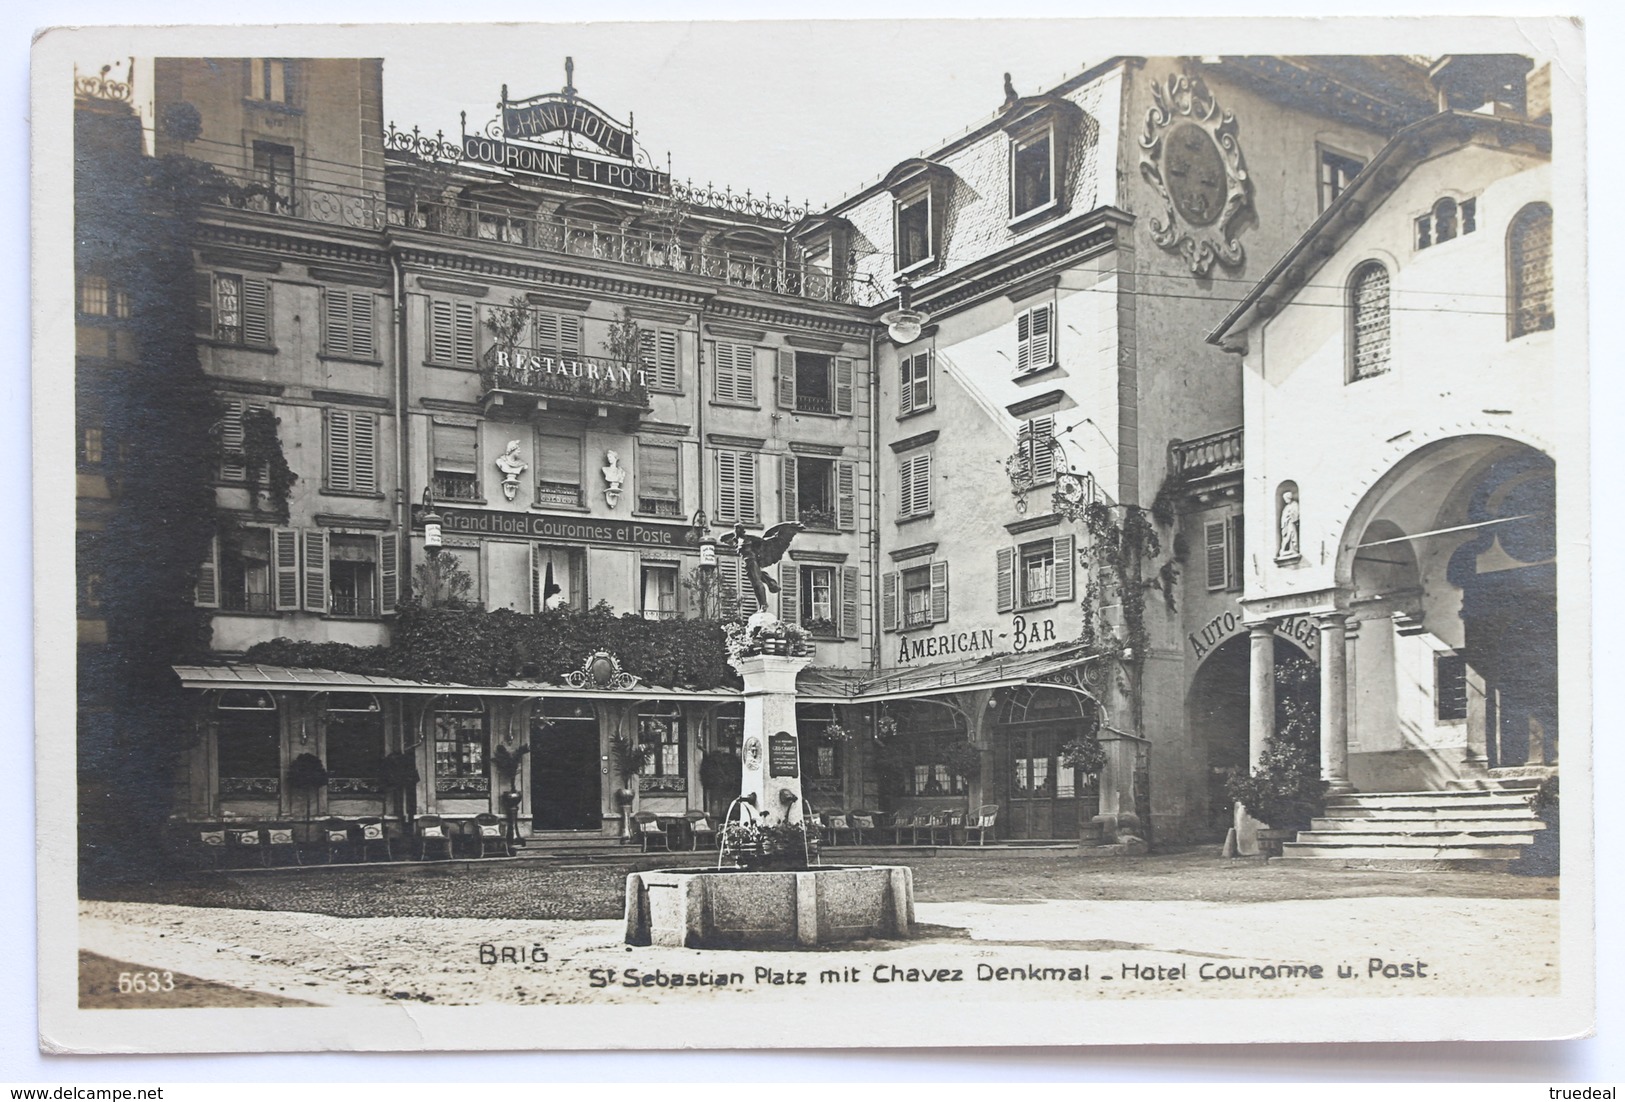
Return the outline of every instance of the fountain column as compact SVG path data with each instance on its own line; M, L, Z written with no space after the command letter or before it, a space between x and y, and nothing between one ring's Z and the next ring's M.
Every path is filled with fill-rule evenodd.
M730 662L744 680L744 717L741 753L743 768L741 797L745 804L754 801L758 825L769 826L801 821L803 805L798 731L796 721L796 675L811 662L811 658L755 653Z

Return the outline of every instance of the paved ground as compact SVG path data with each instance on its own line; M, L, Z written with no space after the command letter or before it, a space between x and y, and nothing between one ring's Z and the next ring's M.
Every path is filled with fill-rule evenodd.
M851 981L880 992L878 969L958 970L961 983L987 990L1017 985L1026 999L1225 997L1298 994L1327 997L1408 994L1555 993L1558 984L1557 882L1550 879L1474 873L1372 873L1292 868L1218 859L1207 851L1120 860L1057 855L931 859L915 866L919 937L910 942L876 942L807 954L627 948L620 923L625 867L555 868L511 862L226 874L171 884L124 886L82 904L80 949L131 968L172 972L186 979L164 1005L220 1006L289 999L331 1006L377 1005L395 999L442 1005L636 1002L749 998L763 1005L835 992ZM82 972L83 1005L142 1005L141 999L108 991L109 966L93 960ZM801 988L775 984L757 971L802 967L814 978ZM1063 978L1030 981L997 969L1058 968ZM822 972L856 968L862 980L817 982ZM702 985L674 992L663 982L676 974Z

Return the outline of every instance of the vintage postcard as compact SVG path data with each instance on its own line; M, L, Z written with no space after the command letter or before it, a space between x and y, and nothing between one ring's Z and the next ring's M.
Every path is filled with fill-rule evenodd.
M1594 1016L1584 38L1572 20L972 21L58 29L34 47L34 377L41 1045L52 1052L906 1046L1569 1038L1590 1032Z

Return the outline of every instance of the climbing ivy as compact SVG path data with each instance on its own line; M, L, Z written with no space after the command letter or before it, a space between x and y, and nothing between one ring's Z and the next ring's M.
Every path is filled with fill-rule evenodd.
M290 468L282 448L278 430L279 420L269 409L255 408L245 411L243 418L243 443L241 459L246 468L248 496L251 510L258 512L260 508L261 479L265 481L265 491L269 497L273 515L285 523L289 516L289 494L297 476Z

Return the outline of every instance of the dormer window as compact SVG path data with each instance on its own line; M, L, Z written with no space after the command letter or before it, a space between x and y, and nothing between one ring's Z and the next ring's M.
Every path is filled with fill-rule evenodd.
M1063 169L1067 150L1082 115L1081 109L1068 100L1057 96L1035 96L1016 99L1010 103L999 125L1009 138L1009 215L1013 230L1025 229L1027 224L1059 213L1064 207Z
M952 172L943 165L917 158L895 167L881 184L894 195L894 268L897 273L911 272L939 264L941 259L944 217Z
M1026 139L1013 141L1011 148L1011 181L1012 217L1019 217L1054 202L1054 144L1050 131L1046 130Z
M850 263L853 228L846 219L835 216L817 215L802 220L791 232L791 238L800 248L801 268L798 275L801 294L816 301L851 302Z
M933 260L934 252L931 229L931 206L930 191L924 190L906 199L898 199L896 207L897 271L904 271Z

